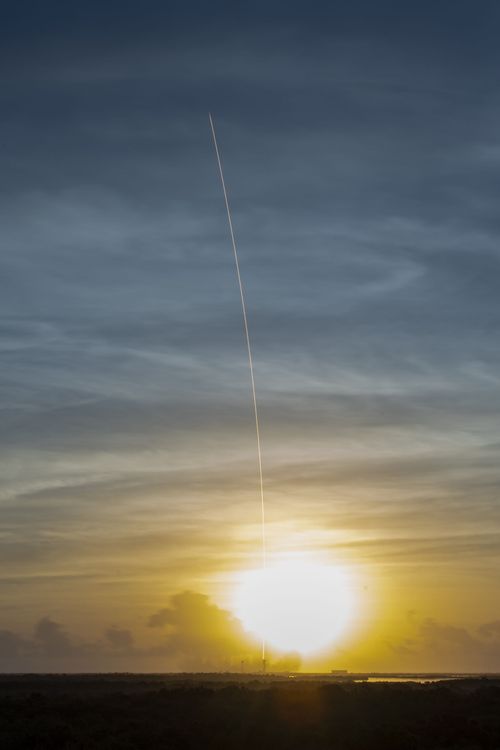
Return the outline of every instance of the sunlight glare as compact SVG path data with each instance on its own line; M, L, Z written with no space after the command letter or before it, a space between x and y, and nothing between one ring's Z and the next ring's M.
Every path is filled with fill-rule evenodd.
M248 632L265 639L270 646L282 651L293 651L306 654L322 650L335 641L347 625L352 613L352 590L346 573L340 568L329 565L292 560L261 569L244 572L239 578L234 600L234 611Z

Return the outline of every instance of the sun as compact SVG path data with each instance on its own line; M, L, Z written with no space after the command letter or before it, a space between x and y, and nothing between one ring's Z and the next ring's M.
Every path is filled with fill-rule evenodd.
M248 632L265 640L267 644L281 651L294 651L305 655L325 649L338 638L350 620L353 608L352 587L346 572L339 567L299 560L291 560L261 569L244 572L239 577L235 593L233 611Z

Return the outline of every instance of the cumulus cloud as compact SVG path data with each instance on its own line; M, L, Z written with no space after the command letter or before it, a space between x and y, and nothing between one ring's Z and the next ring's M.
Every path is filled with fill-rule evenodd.
M473 631L461 625L442 622L429 617L422 620L412 619L415 629L413 637L390 643L389 647L401 659L399 668L406 670L410 669L435 671L496 672L500 670L500 623L495 621L482 624Z
M500 639L500 620L496 620L481 625L478 629L478 633L482 636L488 638L496 638Z
M74 669L78 662L83 671L89 646L77 639L73 640L60 623L56 622L46 615L36 622L31 637L25 637L12 631L6 630L0 631L0 671L62 671Z
M171 596L168 606L150 615L148 622L150 628L160 630L154 644L138 646L132 632L126 628L113 625L105 630L102 639L91 640L80 634L70 633L59 623L46 616L36 623L31 637L26 638L10 630L0 630L0 671L84 671L88 672L111 671L240 671L243 661L246 671L261 669L259 650L260 645L245 633L239 621L226 610L211 602L207 595L191 591L185 591ZM300 669L300 658L295 654L280 654L269 652L268 668L283 671Z
M134 642L134 638L132 634L129 630L120 628L114 626L106 630L105 635L107 639L113 647L123 650L126 650L132 647Z
M172 596L169 607L161 609L149 618L149 625L154 628L163 627L167 628L167 633L162 649L163 653L174 659L179 669L202 671L239 669L241 661L245 661L248 668L260 669L260 661L258 657L259 644L245 632L240 622L229 612L212 603L206 595L190 591L186 591ZM300 667L300 658L295 654L280 656L270 653L269 666L285 670L294 670Z
M0 664L8 660L17 659L22 656L29 648L30 644L17 634L9 630L0 630Z
M70 653L73 649L69 636L64 630L62 625L52 620L48 617L43 617L36 625L34 631L34 642L40 645L43 651L49 656L59 657Z

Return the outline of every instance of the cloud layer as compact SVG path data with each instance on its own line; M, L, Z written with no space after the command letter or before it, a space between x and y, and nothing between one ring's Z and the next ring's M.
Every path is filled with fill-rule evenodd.
M125 644L128 626L160 606L165 596L187 587L212 594L224 607L230 571L257 564L259 531L251 405L238 295L207 117L213 111L223 154L248 304L261 414L270 544L278 552L307 548L359 568L385 611L416 606L425 618L450 619L469 630L499 619L494 593L500 567L499 538L499 273L498 169L500 162L498 72L499 8L492 2L420 3L412 9L393 2L318 3L307 15L301 3L253 3L251 11L223 2L210 5L146 2L140 9L114 1L77 8L56 1L50 8L8 9L0 35L5 86L1 89L3 158L0 176L0 372L1 530L0 618L12 633L52 611L94 632L117 611L123 624L107 641ZM375 610L364 619L367 630L381 617Z
M69 633L61 624L46 615L36 623L32 635L26 637L9 630L0 630L0 670L8 672L62 672L89 672L130 670L163 672L174 671L206 672L223 671L244 672L259 671L261 667L256 644L244 631L240 623L227 611L210 602L207 596L199 593L186 591L172 595L169 606L149 616L149 627L162 629L161 637L152 646L138 646L130 630L112 625L97 639L92 641ZM276 655L271 652L267 655L269 669L297 671L300 666L300 657L295 654Z

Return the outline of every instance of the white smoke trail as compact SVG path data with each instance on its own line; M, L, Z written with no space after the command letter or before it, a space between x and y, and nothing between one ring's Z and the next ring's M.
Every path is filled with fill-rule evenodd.
M265 509L261 445L259 421L254 374L253 361L243 286L240 271L239 261L227 191L222 166L213 120L209 112L209 119L217 160L224 198L226 209L239 289L241 301L245 336L248 356L254 413L257 445L258 469L261 504L261 532L262 554L262 568L266 568L266 544ZM262 663L265 670L266 642L262 639Z

